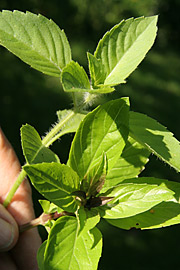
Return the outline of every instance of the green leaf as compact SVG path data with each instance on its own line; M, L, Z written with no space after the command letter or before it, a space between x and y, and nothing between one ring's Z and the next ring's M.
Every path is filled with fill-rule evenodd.
M56 205L47 200L39 200L39 202L43 210L43 214L41 216L41 221L42 219L41 225L43 225L48 233L50 232L50 230L54 224L55 222L55 220L50 218L55 218L56 216L58 217L57 213L62 213L64 210ZM51 213L52 215L52 216L50 215Z
M116 89L114 88L100 83L105 80L103 80L103 74L104 74L103 70L103 66L100 60L98 59L96 59L96 57L89 53L87 53L88 60L89 64L89 69L91 77L92 85L93 89L98 90L100 94L102 90L102 93L109 93L114 91Z
M155 229L170 226L177 224L180 224L180 204L173 202L169 201L167 202L163 202L149 210L143 213L130 217L119 219L114 220L112 219L107 220L110 224L119 228L128 230L132 228L137 228L142 230L147 229Z
M64 210L71 212L75 212L77 208L77 205L75 201L75 197L70 194L79 189L79 178L77 174L71 168L66 165L57 163L40 163L42 164L29 165L25 165L23 168L29 176L31 181L37 190L45 197Z
M125 147L121 155L114 166L107 175L105 183L101 192L105 192L105 190L117 185L126 179L128 179L136 177L141 173L144 168L144 165L149 161L148 156L149 158L150 153L146 148L129 136Z
M105 193L105 196L116 197L108 204L110 208L106 207L102 213L103 218L114 219L123 218L133 216L146 211L156 205L162 202L173 198L174 192L166 187L163 183L159 183L155 178L141 178L139 183L137 179L130 179L125 181L121 184L114 188L113 188ZM153 184L150 184L152 179Z
M130 112L130 124L129 122L130 128L130 135L137 141L143 145L151 152L168 164L172 167L177 171L180 172L180 145L179 141L175 138L174 138L172 133L167 130L164 126L160 124L155 120L145 115L140 113Z
M104 82L104 66L102 64L101 60L96 58L96 57L88 52L87 55L89 65L89 69L92 82L93 87L103 84L101 83Z
M116 88L108 86L104 85L97 85L99 86L95 86L92 91L93 92L89 92L93 94L93 93L97 94L95 93L104 94L110 93L116 90L114 89Z
M180 184L176 182L172 182L172 181L156 179L155 181L165 185L166 187L174 192L173 199L168 201L163 202L157 205L151 209L143 213L130 217L121 219L111 220L107 220L109 223L117 227L124 229L129 229L133 227L135 228L146 229L152 229L170 226L175 224L179 224L180 222Z
M77 62L71 61L63 70L61 74L61 80L63 87L65 91L74 92L83 91L87 92L87 90L90 90L90 83L87 75L85 71Z
M44 270L44 254L47 242L47 240L43 242L40 247L37 254L37 260L39 268L39 270Z
M59 77L62 69L65 66L71 61L71 51L64 31L59 28L53 21L48 19L41 15L36 15L32 13L28 12L24 13L16 10L12 12L5 10L0 13L0 44L5 47L10 51L32 67L44 73L52 76Z
M74 217L63 217L58 219L52 229L49 235L45 253L44 270L55 270L59 269L64 270L85 270L83 269L92 270L96 270L101 253L102 245L102 237L100 231L96 228L90 231L85 231L78 235L78 230L79 228L77 219Z
M61 80L64 90L64 91L71 92L88 92L93 94L100 93L108 93L114 91L114 89L110 87L99 87L96 89L92 89L87 75L85 71L77 62L71 61L62 71L61 76Z
M55 154L49 149L43 145L40 137L37 131L31 126L27 124L21 127L21 141L23 152L24 155L27 163L32 164L40 163L45 162L60 162L58 156Z
M98 224L100 220L100 216L97 210L95 209L91 209L90 211L87 209L83 207L80 207L78 211L78 215L77 215L79 222L79 226L80 226L78 234L85 230L86 231L88 231L92 229Z
M59 133L60 137L64 135L69 133L76 132L81 122L84 118L86 116L85 112L83 113L75 113L73 117L71 117L69 121L65 123L65 124L62 128ZM72 113L72 110L59 110L61 111L57 111L57 115L59 120L59 122L63 121L66 117Z
M45 200L39 200L39 202L42 208L44 213L48 214L52 213L57 212L59 213L63 211L64 210L53 203L49 202L51 201Z
M89 66L92 79L95 85L103 84L111 86L119 84L124 83L126 78L134 71L139 64L144 58L146 54L152 46L154 42L156 35L157 29L156 25L157 21L157 16L153 16L151 17L141 17L136 19L132 18L125 21L121 21L118 25L114 26L110 31L106 33L100 41L94 54L97 61L91 57Z
M93 111L88 114L81 123L79 128L76 133L70 151L69 159L68 164L77 172L81 180L88 174L91 169L97 165L102 157L102 152L106 153L108 162L108 170L110 170L114 165L122 151L125 145L128 135L128 114L129 107L127 98L110 101L110 102L98 107Z
M96 196L100 191L102 188L104 184L107 172L107 159L105 154L103 153L102 157L98 163L90 170L84 178L81 184L81 190L82 190L86 193L86 197Z
M89 231L85 231L80 234L77 240L76 248L74 254L75 259L72 262L72 268L69 269L75 270L73 269L82 270L86 269L93 270L97 270L98 266L98 263L101 256L102 250L102 235L98 228L95 227ZM77 259L79 261L76 261L76 257Z

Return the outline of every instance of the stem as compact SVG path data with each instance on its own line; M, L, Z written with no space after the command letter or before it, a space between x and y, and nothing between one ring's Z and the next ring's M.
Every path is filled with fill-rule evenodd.
M68 120L74 116L75 112L73 110L64 120L60 122L46 135L42 141L43 144L47 147L48 147L58 138L57 134L63 126ZM3 203L4 207L7 207L11 201L16 191L20 185L23 181L27 174L26 173L23 169L22 170L19 175L11 189L8 194L4 202Z
M42 144L47 147L48 147L61 136L58 134L61 129L68 120L72 118L75 114L76 113L73 111L68 115L63 119L64 120L56 124L44 138L42 141ZM7 207L11 201L16 191L20 185L23 181L26 176L26 172L22 169L18 177L8 194L3 203L4 207ZM84 102L84 103L79 106L79 110L81 109L94 98L95 95L89 95ZM77 107L76 96L77 95L73 94L74 108L75 112L78 109Z
M12 187L3 203L4 207L7 207L11 201L16 191L20 185L23 181L26 176L26 172L22 169L17 179Z
M73 111L63 119L64 120L56 124L44 138L42 141L42 144L47 147L49 147L53 142L57 140L60 136L59 132L66 122L68 122L75 114L75 112ZM22 169L22 170L14 184L7 196L3 204L5 208L6 207L7 207L11 201L16 191L26 176L26 172ZM85 103L80 105L78 109L82 109L85 104L91 101L94 97L94 95L89 95L86 99ZM77 106L76 102L75 95L73 95L73 99L75 104L75 107L77 110L76 106Z
M42 213L38 218L34 219L27 223L19 226L19 231L20 233L33 228L39 225L45 225L49 220L53 220L63 216L70 216L74 215L73 213L69 213L69 212L64 211L60 213L56 212L50 214Z
M56 140L53 140L53 138L60 130L67 121L74 116L75 112L73 110L64 120L60 122L56 125L55 126L44 138L42 141L43 145L46 145L44 146L48 147Z

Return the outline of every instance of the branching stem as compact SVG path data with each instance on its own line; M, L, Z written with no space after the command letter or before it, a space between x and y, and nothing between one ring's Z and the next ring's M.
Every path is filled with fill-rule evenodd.
M73 213L69 213L69 212L64 211L60 213L56 212L50 214L42 213L38 218L34 219L27 223L19 226L19 231L20 233L33 228L40 225L45 225L49 220L53 220L63 216L69 216L74 215Z
M63 121L60 122L55 125L53 129L51 129L49 133L46 135L42 141L43 145L46 145L44 146L48 147L56 140L53 140L54 138L61 129L69 120L70 119L74 116L75 112L73 110L71 113L67 115L68 116L64 118Z
M58 138L60 137L56 135L61 129L69 120L70 119L74 116L75 112L73 110L71 113L67 115L68 116L64 118L63 121L60 122L55 125L54 128L52 128L50 132L46 135L42 141L43 144L47 147L48 147ZM7 207L11 201L16 191L20 185L23 181L26 176L26 172L22 169L22 170L18 176L15 182L12 187L3 203L4 207Z
M76 110L80 111L84 108L83 107L94 99L95 95L88 95L84 101L85 102L78 106L77 107L75 95L73 95L74 105L74 111L73 111L69 114L61 121L56 124L44 138L42 141L42 144L47 147L48 147L57 140L60 136L60 131L67 122L75 115L76 111ZM3 204L6 208L8 206L12 199L16 191L20 185L23 181L26 176L26 172L22 169L18 177L8 194Z

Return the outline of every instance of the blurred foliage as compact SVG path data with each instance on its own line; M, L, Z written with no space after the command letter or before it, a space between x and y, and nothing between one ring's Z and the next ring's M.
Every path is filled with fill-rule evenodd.
M180 0L63 0L0 0L0 9L19 10L24 11L28 10L35 13L40 13L54 20L66 33L72 47L73 59L79 62L88 72L86 54L87 50L93 53L100 37L115 24L130 17L146 16L159 14L159 27L158 36L155 44L143 62L138 68L128 79L126 84L118 87L115 93L103 96L99 102L104 103L110 98L118 98L122 96L130 96L132 110L141 112L149 115L168 127L180 141L179 115L180 111L180 18L179 14L180 6ZM22 154L20 143L19 130L22 124L28 123L32 125L43 135L56 120L55 111L71 107L71 97L63 93L59 80L44 75L30 68L3 48L0 48L0 123L6 135L15 149L22 164L24 160ZM99 226L104 235L104 251L99 268L105 270L113 269L154 270L168 269L179 267L178 246L178 235L180 231L180 226L175 226L161 230L143 231L135 230L125 231L114 228L103 221ZM179 175L152 156L146 170L141 175L149 175L178 181ZM64 137L52 147L60 157L63 163L67 160L68 152L73 135L69 135ZM33 189L34 201L37 215L41 210L36 201L39 196Z

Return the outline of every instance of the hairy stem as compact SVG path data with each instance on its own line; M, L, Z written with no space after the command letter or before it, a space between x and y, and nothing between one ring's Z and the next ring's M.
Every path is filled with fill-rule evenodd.
M60 122L55 125L53 129L51 129L51 131L46 135L42 141L43 144L47 147L48 147L56 140L53 140L53 139L61 129L67 121L73 117L75 113L73 110L71 113L67 115L67 117Z
M71 113L67 115L67 117L63 119L64 120L60 122L55 125L54 128L52 128L50 132L46 135L42 141L43 144L47 147L49 147L56 139L57 141L58 136L56 136L57 134L68 120L74 116L75 112L73 110ZM23 169L22 170L19 175L11 189L8 194L4 202L3 203L4 207L7 207L11 201L16 191L20 185L23 181L27 174L26 173Z
M62 121L57 123L44 138L42 141L42 144L47 147L48 147L57 140L60 136L60 134L59 133L63 126L75 115L75 112L78 108L78 110L82 110L84 106L90 102L92 100L93 100L95 95L88 95L84 101L85 102L78 107L76 103L75 104L74 111L73 111L65 117ZM26 174L24 170L22 168L22 170L14 184L8 194L3 204L6 208L8 206L12 199L16 191L26 176ZM76 98L74 94L73 97L74 102L76 102Z

